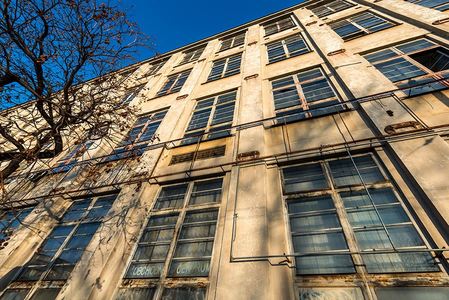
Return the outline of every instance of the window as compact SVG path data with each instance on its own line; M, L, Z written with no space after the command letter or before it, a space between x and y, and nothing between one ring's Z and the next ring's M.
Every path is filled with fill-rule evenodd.
M153 112L138 118L133 127L129 132L127 136L114 150L111 155L104 158L102 162L111 161L134 156L138 156L142 155L145 149L149 142L151 142L154 137L154 135L168 110L169 109L164 109L159 111Z
M406 1L417 4L418 5L430 8L433 8L440 11L445 11L449 9L449 1L445 0L406 0Z
M240 73L241 57L241 53L229 57L214 61L212 67L211 72L207 80L207 81L211 81L231 76Z
M13 208L5 210L0 210L0 244L2 244L9 239L14 232L23 222L26 217L30 214L34 207L16 207L18 208Z
M189 124L186 130L182 144L188 144L195 143L201 140L209 140L228 136L231 134L231 130L234 114L237 91L233 91L197 101L197 103Z
M145 279L152 279L152 283L158 278L199 277L208 277L218 215L218 209L221 201L222 193L223 177L199 180L171 185L162 186L151 213L140 237L125 276L128 282L138 278L139 282ZM176 289L164 290L162 299L175 299L184 295L183 299L190 299L191 295L202 295L206 290L187 287ZM118 295L145 294L154 295L156 287L151 290L145 289L121 288ZM129 299L124 296L120 296L119 299ZM156 283L162 285L163 288L163 283Z
M121 102L121 106L128 105L140 92L144 87L147 84L144 84L140 85L131 89L124 97Z
M355 269L352 260L351 253L361 252L361 257L368 273L432 272L439 270L430 252L423 252L427 247L410 219L396 193L394 188L373 156L367 154L351 157L344 157L282 168L283 188L289 216L294 253L299 255L295 258L297 275L354 273ZM349 224L350 232L345 233L342 229L342 223ZM378 250L384 253L373 254ZM347 241L352 241L352 245Z
M321 18L346 9L351 7L355 5L343 0L335 0L330 2L309 9L315 14L315 15Z
M145 76L151 76L156 74L165 64L168 60L170 58L165 58L157 62L152 63L149 68L147 72L146 71Z
M199 59L205 48L205 46L201 46L203 47L199 48L185 52L182 60L180 63L180 65L195 61Z
M291 16L285 16L285 17L263 24L263 25L265 32L265 36L268 36L288 29L291 28L295 27L296 25Z
M300 55L311 51L300 34L296 34L298 35L291 36L284 39L267 44L267 48L269 63L272 63Z
M228 50L229 49L243 45L245 40L245 36L246 32L243 32L236 35L234 35L230 37L224 38L221 42L220 51Z
M402 44L389 48L365 55L363 56L371 63L391 81L393 82L407 94L411 96L433 91L438 90L446 89L448 85L449 71L449 53L448 49L426 39L421 39Z
M167 80L164 85L161 89L157 94L157 96L161 96L166 95L177 92L179 92L187 79L191 71L192 70L189 70L168 76Z
M320 115L335 111L338 107L328 107L339 102L338 98L328 79L324 74L321 68L312 69L271 81L276 116L280 122L285 122L299 120L307 117Z
M170 165L186 162L190 162L195 160L199 160L218 157L224 156L225 152L225 146L219 146L221 147L216 147L208 149L177 155L172 156L170 163Z
M345 40L348 40L362 36L382 30L394 26L395 24L387 20L372 13L368 12L363 12L365 13L358 14L346 19L341 20L330 24L331 28L341 37Z
M94 142L89 140L84 143L81 143L75 146L76 147L65 156L62 159L58 160L56 166L52 169L52 173L59 173L66 172L72 169L83 155L86 151L87 152Z
M60 222L47 237L30 260L23 268L16 281L52 281L56 280L63 281L67 280L72 270L80 259L95 233L112 206L118 194L114 193L105 195L74 199L72 205L65 213ZM46 288L44 289L37 289L31 298L34 299L55 299L59 291L59 288ZM15 295L21 299L29 293L31 289L7 289L0 299L9 299Z

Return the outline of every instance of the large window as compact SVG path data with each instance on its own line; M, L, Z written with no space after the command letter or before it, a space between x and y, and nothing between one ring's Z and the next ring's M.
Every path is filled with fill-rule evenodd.
M395 24L381 17L369 12L364 12L336 22L330 24L331 28L341 37L345 40L348 40L362 36L382 30L394 26Z
M273 63L279 61L292 57L293 57L309 52L310 50L308 46L300 34L296 34L298 35L291 36L284 39L280 40L267 44L267 48L269 63Z
M77 145L62 158L57 161L56 166L52 169L52 173L57 173L66 172L70 170L75 166L78 161L89 149L94 143L94 142L89 140L83 143L80 143Z
M295 27L296 25L291 16L285 16L285 17L271 21L267 23L263 24L264 29L265 31L265 35L268 36L288 29L291 28Z
M231 76L240 73L241 58L242 54L240 53L236 55L214 61L211 71L208 77L207 81L211 81Z
M422 6L435 9L441 11L445 11L449 9L449 1L445 0L405 0L407 1Z
M271 81L276 116L280 122L297 120L330 112L335 111L337 107L325 107L339 102L337 95L321 68L312 69Z
M161 96L166 95L177 92L179 92L187 79L191 71L192 70L187 70L182 72L168 76L167 80L161 89L157 94L157 96Z
M0 245L9 240L11 236L18 227L22 224L24 220L34 208L34 206L30 207L22 207L12 208L0 211Z
M320 5L309 9L313 12L313 13L319 17L323 17L327 16L354 6L354 4L348 2L343 0L335 0Z
M398 197L394 187L374 157L369 154L327 160L282 168L283 188L288 210L294 251L296 255L296 271L298 275L351 273L355 272L353 260L360 253L367 273L433 272L439 270L430 252L424 252L427 247Z
M244 44L246 32L244 32L228 37L224 38L221 42L220 51L228 50L229 49L240 46Z
M208 277L218 216L218 209L221 201L223 178L217 178L200 180L172 185L162 186L147 223L142 233L126 273L125 278L129 280L137 279L141 280L146 279L163 279L157 284L164 288L163 277L174 278ZM161 299L178 299L174 296L184 299L203 299L206 289L187 287L176 289L165 288ZM135 299L152 299L157 287L146 289L140 289L121 287L118 299L129 299L130 295L135 295ZM196 294L199 298L189 298Z
M108 213L116 198L117 193L99 196L75 199L70 207L66 212L59 223L47 237L30 260L22 269L16 281L23 282L35 282L63 281L67 280L71 272L81 258L95 233L100 226L103 219ZM0 299L24 299L30 293L36 293L32 295L32 299L55 299L60 289L39 288L35 291L33 288L23 289L15 289L11 288L6 290Z
M231 133L230 129L232 125L234 114L237 91L236 90L204 99L198 100L189 124L186 130L182 144L189 144L197 142L201 139L206 140L229 136Z
M184 53L184 56L181 62L180 61L180 65L183 64L190 63L188 62L193 62L199 59L205 48L205 46L202 46L202 47L191 50L188 51Z
M426 39L421 39L402 44L386 49L365 55L363 56L390 80L393 82L406 93L410 95L416 95L432 91L446 89L449 83L446 79L449 78L449 53L448 49Z
M147 72L146 71L145 76L150 76L156 74L165 64L169 58L165 58L157 62L152 63L149 68Z
M147 145L153 138L168 109L164 109L159 111L153 112L140 117L137 120L134 124L132 128L127 135L109 156L105 157L104 161L109 161L116 160L129 157L138 156L142 155Z

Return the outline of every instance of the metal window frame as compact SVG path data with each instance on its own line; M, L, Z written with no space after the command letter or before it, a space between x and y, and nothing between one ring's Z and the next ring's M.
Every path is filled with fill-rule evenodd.
M384 177L384 181L380 183L361 184L339 187L337 187L334 182L329 163L330 161L350 158L346 155L335 158L326 158L317 160L312 162L293 164L279 167L280 181L281 190L284 191L284 178L282 169L295 166L301 166L313 163L319 163L322 167L326 180L331 188L330 190L326 189L319 191L309 191L286 194L283 191L283 196L285 207L285 213L287 220L288 236L290 252L294 253L292 238L292 230L290 226L289 213L287 207L287 203L299 197L314 197L323 195L327 195L332 198L334 205L337 210L337 217L342 226L344 236L347 242L352 259L355 263L356 274L361 273L367 274L368 272L362 257L364 254L359 245L355 237L355 232L364 231L364 227L355 227L350 224L347 214L348 210L352 210L355 208L346 208L340 194L344 192L359 191L363 191L367 189L389 189L394 195L397 201L397 206L401 207L409 221L407 222L400 222L392 224L383 225L367 226L368 230L379 229L384 229L389 227L406 226L412 226L421 240L424 246L397 247L392 249L406 250L421 249L421 250L432 249L431 245L416 222L413 216L405 204L397 189L396 185L391 182L386 169L375 154L370 151L364 153L353 155L354 158L366 156L370 156L376 164L377 168ZM399 274L416 273L412 271L404 271L400 270L395 272L369 273L370 275L383 274ZM433 273L443 271L440 265L437 271L427 271L421 273ZM376 207L383 206L373 203L372 207ZM365 254L377 254L374 252L370 251ZM317 274L313 276L328 275L326 274ZM348 273L335 274L332 275L343 275ZM296 276L304 276L297 273ZM378 219L382 220L380 215Z
M300 33L295 33L297 34L290 35L266 44L267 50L267 54L268 62L269 64L274 63L288 59L299 55L301 54L292 55L287 46L286 40L290 38L297 37L298 37L303 41L305 45L305 49L307 49L307 52L302 54L306 54L312 51L311 47L308 44L306 40L302 34ZM274 43L278 43L281 42L282 48L284 53L283 54L270 59L270 57L268 51L268 47ZM271 62L270 60L276 59L280 57L284 57L281 59L279 59Z
M240 74L241 71L242 57L243 52L239 52L241 53L234 54L230 56L213 61L211 69L211 72L210 72L206 82L210 82L228 77L235 75ZM226 74L229 70L228 71L229 61L232 59L237 57L239 57L240 62L239 63L238 73L232 74L231 75L227 74ZM213 79L210 78L214 69L214 68L218 63L223 61L225 62L222 70L219 77L211 78Z
M240 32L235 34L221 39L220 48L218 52L220 52L228 50L245 44L246 39L246 35L247 31L246 30L242 32ZM223 49L223 44L228 41L231 40L230 45L228 48ZM236 40L243 36L243 39L241 44L236 45Z
M190 75L192 69L188 69L168 76L160 90L157 93L157 97L160 97L168 95L179 91L173 91L181 77L185 76L187 81L187 79ZM172 84L162 93L163 90L168 82L173 79L174 77L174 80Z
M328 16L333 14L350 8L356 6L355 4L349 1L345 0L333 0L313 7L309 8L316 16L320 18ZM333 4L337 2L344 2L348 6L341 9L336 9L336 8ZM323 10L324 9L328 11L323 14L323 13L316 12L319 10Z
M273 79L270 79L271 87L271 94L273 98L273 107L275 114L279 113L286 112L297 109L302 109L303 113L310 114L309 109L309 105L304 95L301 84L311 83L318 80L325 79L332 90L334 94L334 97L329 97L324 99L320 99L319 102L323 102L330 101L334 100L341 101L341 99L335 88L333 84L321 66L316 66L311 68L295 72L295 73ZM295 87L297 93L299 97L299 104L285 108L277 109L275 107L274 91L285 89L285 88ZM311 79L301 82L299 81L298 76L301 73L314 70L315 69L319 69L321 73L321 76L316 78ZM285 86L279 88L273 89L272 82L283 79L288 77L293 78L294 83L293 85Z
M295 20L291 14L289 14L264 23L262 25L264 28L265 33L265 37L284 31L298 26ZM287 28L283 29L282 30L281 24L282 22L286 22L288 19L291 23L291 26ZM267 33L267 28L268 26L272 26L276 28L276 31L269 33Z
M23 280L17 279L4 290L0 295L1 296L9 289L23 288L22 286L14 287L14 283L18 282L23 283L27 283L25 289L29 289L28 293L24 300L30 300L37 290L41 288L61 288L62 286L58 285L52 286L47 284L56 281L65 283L68 279L46 280L45 278L55 264L55 263L80 226L86 224L101 223L97 229L92 235L91 239L84 249L82 256L84 256L89 245L103 223L105 216L98 219L86 219L92 208L96 207L95 205L99 198L107 196L116 195L116 197L113 201L112 206L119 196L120 191L113 191L94 195L86 195L73 198L73 202L66 210L61 218L61 221L53 227L41 244L42 245L46 242L55 229L60 226L73 226L73 227L64 240L59 246L55 253L46 266L46 268L37 280ZM87 201L90 198L90 203L80 218L77 221L63 222L64 216L68 213L75 202ZM33 254L33 255L29 260L39 253L39 247ZM79 262L80 262L82 257L73 265L74 269ZM25 270L26 264L22 268L21 272Z
M238 88L230 90L221 93L202 98L197 100L194 108L190 115L189 121L186 126L184 132L184 139L187 139L186 134L193 134L203 132L201 136L199 134L200 141L206 141L208 135L211 131L210 130L214 128L223 126L230 125L231 128L234 123L236 118L237 110L238 95L239 89ZM234 100L234 112L232 120L233 121L211 125L217 106L217 102L219 97L227 94L233 93L234 91L236 95ZM199 102L212 99L210 98L214 98L213 104L210 106L200 108L198 111L207 109L211 106L211 111L208 118L207 125L203 128L198 128L189 131L187 130L198 105ZM227 102L222 105L228 104ZM206 139L203 137L206 136ZM228 130L231 131L231 129Z
M194 49L190 50L184 52L184 55L181 61L178 65L178 66L196 61L200 58L205 49L207 45L206 43L205 45L203 45Z
M330 27L335 31L339 28L345 26L349 24L359 29L362 34L361 36L351 36L353 33L348 37L346 36L340 36L344 41L348 41L354 39L373 33L394 27L399 24L384 17L370 11L363 11L365 12L358 13L338 20L329 24ZM379 30L373 31L362 26L353 20L353 19L364 15L371 15L370 18L374 17L380 19L385 23L382 24L389 24L392 26Z
M363 56L369 55L380 52L386 50L390 50L396 53L397 55L393 57L377 61L373 63L368 62L375 67L379 64L387 62L398 58L402 58L408 62L421 70L426 73L426 74L394 82L389 79L381 72L386 78L397 86L408 83L412 79L435 78L433 79L441 80L441 83L449 88L449 79L445 80L443 75L449 74L449 69L437 72L431 70L421 64L409 56L415 54L416 54L441 47L449 51L447 47L433 41L427 38L416 38L415 40L406 42L406 43L397 44L393 46L384 48L380 50L368 53L363 54ZM434 45L432 46L406 53L405 53L396 48L414 41L422 40L422 39L432 43Z
M226 179L226 175L217 175L209 177L193 180L167 184L160 186L154 200L150 211L139 233L137 241L133 247L122 277L122 283L118 285L116 292L122 289L126 289L146 287L155 288L155 293L153 299L159 299L163 291L166 287L166 280L175 279L204 278L194 276L190 277L172 277L168 275L181 230L186 214L190 212L198 212L217 211L217 215L216 224L218 224L220 217L220 207L223 201L224 190ZM170 243L169 251L168 251L161 274L159 278L141 278L137 279L125 278L130 267L140 241L144 234L149 222L152 217L156 217L172 215L177 215L177 221L175 225L174 235ZM212 180L222 178L221 198L220 201L196 205L189 205L195 183ZM175 209L171 208L161 209L155 210L153 209L162 190L165 187L178 185L186 182L188 186L184 195L183 206ZM209 259L212 261L214 255L217 232L218 225L213 238L213 246L212 253ZM139 282L138 286L135 286L129 282ZM186 283L181 286L193 286ZM140 285L144 282L147 282L143 285ZM207 286L206 291L207 294Z

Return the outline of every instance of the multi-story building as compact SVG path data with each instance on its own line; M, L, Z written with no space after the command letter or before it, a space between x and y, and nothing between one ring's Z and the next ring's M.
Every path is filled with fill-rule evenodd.
M20 174L7 179L6 189L12 200L2 204L2 244L0 252L1 299L408 299L449 299L449 122L449 28L448 1L394 0L332 0L305 2L127 68L129 92L123 102L139 109L139 115L128 135L108 152L95 140L71 147L51 163L53 167L19 180Z

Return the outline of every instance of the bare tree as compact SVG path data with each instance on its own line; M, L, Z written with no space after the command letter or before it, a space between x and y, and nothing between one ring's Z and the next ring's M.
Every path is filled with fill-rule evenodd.
M121 85L126 75L113 73L125 63L129 62L138 47L146 42L146 38L138 29L135 23L129 21L117 2L94 0L0 0L0 110L0 135L3 139L0 145L0 161L2 165L0 172L0 182L14 172L24 161L28 163L41 159L53 158L63 151L71 133L85 132L93 134L98 134L113 121L117 125L118 120L126 120L129 113L126 109L117 109L120 99L124 92ZM7 108L16 105L13 110Z

